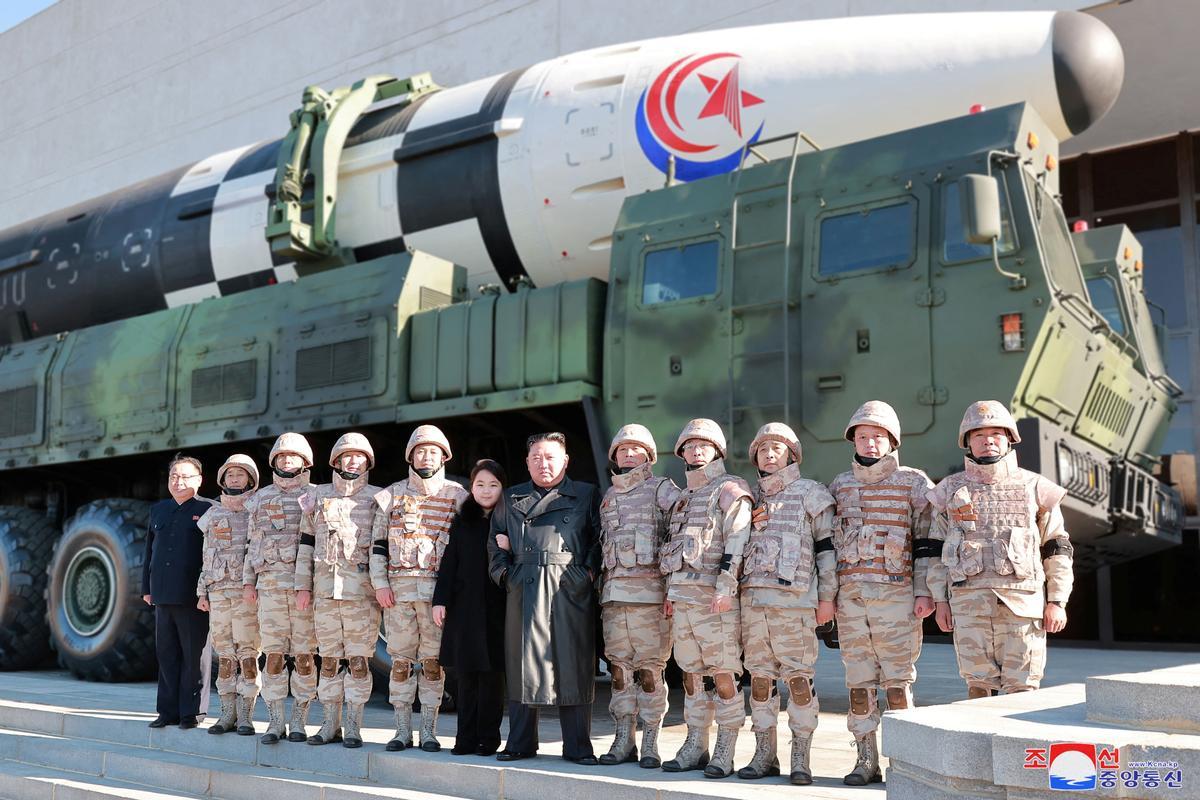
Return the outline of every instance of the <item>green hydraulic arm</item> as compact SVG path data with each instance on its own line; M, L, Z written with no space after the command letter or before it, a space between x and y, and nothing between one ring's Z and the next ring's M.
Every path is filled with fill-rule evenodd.
M274 184L275 195L270 205L265 233L273 253L295 260L299 274L354 263L351 249L339 246L336 235L339 166L345 142L357 120L372 104L400 97L399 107L407 106L421 97L440 90L428 72L404 79L383 75L371 76L345 87L328 92L318 86L309 86L304 90L301 107L290 114L291 128L280 147ZM305 183L311 179L313 183L312 201L307 203L303 199ZM304 212L311 209L311 223L305 221Z

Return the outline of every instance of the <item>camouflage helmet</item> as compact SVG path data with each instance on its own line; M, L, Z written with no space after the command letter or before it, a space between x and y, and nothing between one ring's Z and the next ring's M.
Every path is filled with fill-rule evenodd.
M439 446L445 454L445 461L451 460L452 452L448 440L442 431L436 426L427 424L418 426L411 435L406 447L405 456L405 462L411 463L412 452L419 446L427 444L433 444Z
M691 439L701 439L709 442L715 446L719 458L724 459L726 455L726 442L724 434L719 425L713 419L699 418L690 421L685 425L678 437L674 448L676 456L682 456L681 450L685 442Z
M231 467L238 467L244 469L248 474L250 479L249 488L252 491L258 488L260 477L258 469L253 459L245 454L234 454L227 459L217 472L217 485L223 487L226 474Z
M356 432L349 432L341 436L332 448L328 465L336 469L339 458L346 453L355 451L364 453L367 457L367 470L373 469L375 465L375 458L372 447L365 436Z
M655 441L651 433L644 425L632 423L624 426L617 432L613 439L608 452L609 461L615 461L617 448L622 444L635 444L640 445L648 451L650 465L657 462L657 449Z
M293 454L301 457L306 468L311 468L313 464L313 453L310 445L303 435L293 432L286 432L278 437L271 450L269 457L269 464L274 468L276 457L281 454Z
M899 447L901 440L901 429L899 419L893 407L888 403L877 400L871 400L860 406L851 417L844 431L844 436L847 441L854 442L854 428L860 425L873 425L883 429L890 435L893 447Z
M748 450L750 460L752 465L757 466L756 455L760 447L768 441L775 441L783 443L788 449L795 463L799 464L802 460L802 446L797 436L792 428L784 423L772 422L764 425L759 429Z
M959 428L959 444L964 449L970 449L966 439L970 432L977 429L989 427L995 427L1005 429L1009 435L1010 444L1016 444L1021 441L1014 419L1006 406L998 401L987 400L973 402L966 410Z

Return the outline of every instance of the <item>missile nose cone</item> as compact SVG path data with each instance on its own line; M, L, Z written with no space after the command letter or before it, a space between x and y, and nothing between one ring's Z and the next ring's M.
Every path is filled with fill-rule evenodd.
M1060 105L1065 121L1072 134L1079 134L1103 117L1116 101L1123 83L1124 57L1120 43L1111 29L1094 17L1077 11L1060 11L1055 14L1052 27L1052 51L1056 87Z

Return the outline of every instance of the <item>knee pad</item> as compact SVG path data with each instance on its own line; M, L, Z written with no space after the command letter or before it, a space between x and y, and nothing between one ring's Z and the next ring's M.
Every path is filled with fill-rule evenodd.
M904 687L888 687L886 691L887 702L889 710L897 710L909 708L908 697Z
M440 680L442 676L442 672L440 664L437 658L431 658L422 660L422 670L423 674L427 680L435 681Z
M236 673L236 660L228 657L219 657L218 677L223 680L231 678Z
M320 673L322 677L332 679L338 674L339 664L339 659L331 657L322 658L321 672Z
M284 653L273 652L267 654L266 665L266 672L268 675L277 676L284 672Z
M615 664L611 664L610 667L612 678L612 687L613 691L622 691L626 688L627 681L626 677L628 669L623 665Z
M754 702L765 702L771 699L776 690L774 679L763 676L751 676L751 697Z
M656 671L650 668L644 668L636 671L635 676L635 681L639 682L641 690L646 693L651 693L655 691L657 686L656 681Z
M295 669L298 674L306 677L313 674L315 670L314 654L305 653L294 655Z
M717 695L723 700L730 700L734 698L738 690L737 680L733 673L725 672L715 674L712 679L714 683Z
M410 662L403 660L394 660L392 665L391 674L391 680L403 683L407 681L411 674L412 666Z
M986 697L990 697L992 694L990 688L979 686L968 686L968 699L974 699Z
M791 702L800 705L808 705L812 700L814 693L811 679L805 676L800 675L796 675L788 678L788 683L791 694Z
M859 716L867 715L870 711L870 694L872 690L864 688L853 688L849 690L850 706L850 710L852 714Z
M685 694L689 696L695 696L701 691L704 680L701 676L695 673L684 673L683 680Z
M352 656L349 660L349 671L353 678L360 680L366 678L369 674L369 669L367 657L362 656Z
M249 680L254 680L257 676L257 657L247 657L241 660L241 666L243 677Z

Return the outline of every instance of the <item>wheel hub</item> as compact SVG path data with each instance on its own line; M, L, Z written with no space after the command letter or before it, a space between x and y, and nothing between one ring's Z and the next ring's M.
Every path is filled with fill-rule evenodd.
M112 560L108 553L98 547L90 546L82 549L75 554L68 566L64 582L63 603L68 624L79 635L90 636L103 629L110 619L115 606L116 574Z

